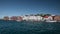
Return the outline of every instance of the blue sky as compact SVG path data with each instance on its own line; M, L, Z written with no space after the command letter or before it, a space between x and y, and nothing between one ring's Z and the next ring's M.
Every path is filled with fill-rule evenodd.
M36 13L42 14L40 13L47 14L55 14L60 15L60 0L0 0L0 18L4 16L22 16L28 14L38 14Z

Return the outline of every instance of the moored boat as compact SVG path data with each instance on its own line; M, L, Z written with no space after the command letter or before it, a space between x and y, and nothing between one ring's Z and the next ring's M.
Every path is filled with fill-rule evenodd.
M48 22L58 22L56 21L45 21Z

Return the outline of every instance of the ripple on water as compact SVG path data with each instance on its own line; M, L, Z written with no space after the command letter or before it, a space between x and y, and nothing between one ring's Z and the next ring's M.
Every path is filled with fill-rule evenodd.
M25 21L21 22L11 21L0 21L0 34L39 34L43 33L41 34L48 33L52 33L50 34L55 33L59 33L60 31L60 23L52 23L40 22L33 22L35 23L31 22L27 22Z

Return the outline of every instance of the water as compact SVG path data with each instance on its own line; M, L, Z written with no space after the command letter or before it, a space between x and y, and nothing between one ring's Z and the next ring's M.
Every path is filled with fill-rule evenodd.
M14 21L6 21L0 20L0 34L60 34L60 23L52 23L40 22L28 22L24 21L20 22Z

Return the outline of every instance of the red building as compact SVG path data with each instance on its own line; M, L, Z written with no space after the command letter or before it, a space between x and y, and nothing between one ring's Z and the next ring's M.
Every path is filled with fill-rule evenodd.
M17 20L17 17L15 16L13 16L9 19L13 20Z

